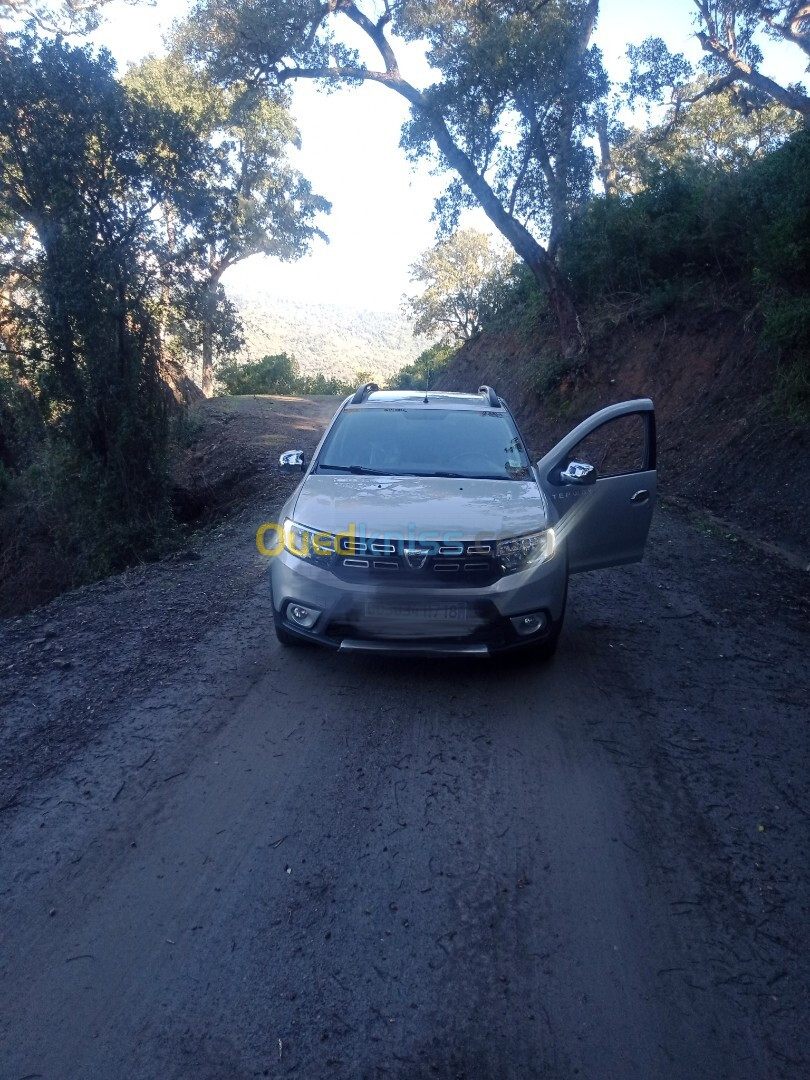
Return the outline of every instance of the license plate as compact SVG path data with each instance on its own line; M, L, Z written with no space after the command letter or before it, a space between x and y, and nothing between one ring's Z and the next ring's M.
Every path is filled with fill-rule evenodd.
M412 621L419 621L464 622L467 618L467 608L465 603L450 602L440 603L426 603L422 604L410 602L398 603L368 601L365 606L365 613L367 617Z

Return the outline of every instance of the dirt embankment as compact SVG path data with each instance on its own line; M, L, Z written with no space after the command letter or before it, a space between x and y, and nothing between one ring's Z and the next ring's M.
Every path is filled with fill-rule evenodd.
M197 403L190 409L187 425L186 446L178 452L173 469L173 505L180 520L195 526L209 523L238 508L254 497L273 498L290 487L290 479L278 476L279 454L290 449L303 449L310 455L338 404L338 399L318 395L304 398L255 395L236 398L222 397Z
M463 348L436 388L468 391L482 383L491 383L513 408L534 451L544 452L576 422L608 404L635 397L651 397L656 405L659 480L662 496L715 516L737 535L778 546L798 567L810 564L810 429L791 422L773 403L773 388L779 373L775 359L758 349L756 337L734 313L678 312L640 323L626 318L613 328L590 327L590 352L582 367L563 379L560 390L544 400L536 390L544 340L542 333L485 333Z

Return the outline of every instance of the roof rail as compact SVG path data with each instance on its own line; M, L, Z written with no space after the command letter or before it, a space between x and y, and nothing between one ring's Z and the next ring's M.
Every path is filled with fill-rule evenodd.
M359 387L355 392L349 403L353 405L362 403L369 395L371 393L379 390L378 385L372 382L368 382Z
M493 388L487 385L483 385L478 388L478 393L487 396L489 407L497 408L501 407L501 402Z

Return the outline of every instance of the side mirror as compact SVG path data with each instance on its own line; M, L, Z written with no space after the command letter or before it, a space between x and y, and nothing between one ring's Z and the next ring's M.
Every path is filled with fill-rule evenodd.
M284 474L298 472L303 472L305 468L304 453L302 450L290 450L281 454L279 460L279 471Z
M582 486L589 486L595 484L597 479L597 470L593 465L583 462L571 461L560 473L560 479L563 484L570 484Z

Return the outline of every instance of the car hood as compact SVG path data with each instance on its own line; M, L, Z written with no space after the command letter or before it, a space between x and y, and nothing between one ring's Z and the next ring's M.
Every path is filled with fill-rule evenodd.
M524 481L342 475L315 473L305 479L294 506L293 515L296 521L312 529L332 533L345 533L353 525L358 536L379 536L387 533L415 539L425 533L467 540L483 537L516 535L545 527L548 522L547 502L535 481Z

